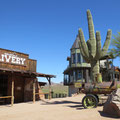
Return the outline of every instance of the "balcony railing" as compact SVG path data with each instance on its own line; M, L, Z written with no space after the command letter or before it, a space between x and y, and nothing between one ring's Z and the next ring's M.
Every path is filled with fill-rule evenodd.
M64 79L64 85L73 85L74 82L72 80L68 79Z
M75 81L76 82L81 80L75 80L72 78L68 78L70 79L64 79L64 85L74 85Z
M70 86L68 85L74 85L75 82L85 82L85 79L80 79L74 80L74 78L70 78L68 79L64 78L64 85L68 86L66 85Z

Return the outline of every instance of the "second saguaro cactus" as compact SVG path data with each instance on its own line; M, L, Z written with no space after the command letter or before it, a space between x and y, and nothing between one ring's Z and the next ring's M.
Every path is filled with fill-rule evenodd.
M96 74L100 73L99 72L99 60L107 54L108 49L110 42L112 31L109 29L107 32L106 40L103 46L103 48L101 48L101 39L100 32L98 31L96 31L96 36L94 30L94 26L91 13L90 10L87 10L87 15L88 25L89 35L89 39L86 43L82 29L79 29L79 34L78 34L80 41L79 46L80 44L80 50L83 57L86 61L87 62L91 64L91 77L92 81L95 81L95 78Z

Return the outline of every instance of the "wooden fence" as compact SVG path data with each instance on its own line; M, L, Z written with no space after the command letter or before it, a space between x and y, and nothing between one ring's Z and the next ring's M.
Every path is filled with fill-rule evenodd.
M13 100L12 96L0 96L0 104L4 104L5 102L6 101L2 99L9 99L10 97L11 101L11 107L13 105L13 101L11 100Z
M51 93L51 98L62 98L67 97L67 94L61 93ZM49 99L49 94L45 93L45 99Z

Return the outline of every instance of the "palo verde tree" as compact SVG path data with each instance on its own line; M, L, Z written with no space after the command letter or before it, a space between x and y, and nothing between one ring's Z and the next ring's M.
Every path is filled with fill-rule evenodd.
M112 47L114 48L110 49L110 54L113 54L114 57L120 57L120 33L119 31L117 35L114 35L114 39L112 39Z
M108 49L110 42L112 31L109 29L107 32L106 40L103 46L103 48L101 48L101 39L100 32L98 31L96 31L96 35L94 31L94 26L91 13L90 10L87 10L87 15L88 25L89 35L89 39L86 43L82 29L79 29L79 34L78 34L80 41L80 43L79 44L81 53L86 62L90 63L91 65L91 77L92 81L95 81L95 77L97 73L98 75L99 71L99 60L107 54Z

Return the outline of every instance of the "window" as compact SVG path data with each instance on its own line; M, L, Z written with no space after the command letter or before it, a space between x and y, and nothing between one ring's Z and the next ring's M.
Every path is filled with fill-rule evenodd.
M78 72L78 79L81 79L82 78L82 74L80 70Z
M76 63L75 62L75 54L72 54L72 64Z
M77 53L77 63L81 63L81 58L80 53Z
M86 62L81 54L81 63L86 63Z
M76 73L77 72L73 71L73 79L75 82L76 78Z
M87 63L86 62L83 57L83 63Z

